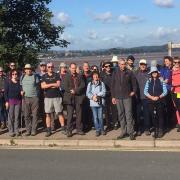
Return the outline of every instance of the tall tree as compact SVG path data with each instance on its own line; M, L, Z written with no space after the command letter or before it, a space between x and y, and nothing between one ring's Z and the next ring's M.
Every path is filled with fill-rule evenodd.
M4 65L10 61L16 61L21 68L25 63L30 63L35 66L38 62L37 57L37 53L42 50L46 49L46 50L54 46L65 47L70 43L60 37L64 30L64 26L57 26L53 24L51 20L53 16L52 12L48 9L47 5L52 1L50 0L0 0L0 64Z

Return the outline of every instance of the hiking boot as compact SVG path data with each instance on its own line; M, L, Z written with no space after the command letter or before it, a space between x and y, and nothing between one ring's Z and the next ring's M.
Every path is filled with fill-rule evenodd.
M99 131L96 131L96 137L99 137L101 134Z
M157 137L160 138L162 138L164 134L163 131L164 130L159 130L158 135Z
M1 129L5 129L6 127L6 126L5 122L1 122Z
M114 130L118 130L119 126L120 125L116 124L114 126Z
M106 131L102 130L101 133L104 137L106 135Z
M68 131L66 135L68 136L66 137L72 137L73 135L72 136L72 131Z
M177 132L180 132L180 127L178 127L177 130Z
M121 133L120 136L117 137L117 141L118 140L125 138L125 134Z
M150 136L151 134L149 130L145 130L144 132L146 136Z
M109 126L107 126L105 130L107 132L109 132L113 130L113 127Z
M47 131L45 135L45 137L48 137L52 135L51 131Z
M132 132L129 136L130 140L135 140L135 136Z
M139 129L137 132L137 136L141 136L142 134L142 133Z
M82 131L77 131L76 134L80 135L84 135L86 134Z
M61 133L65 135L66 135L66 127L64 126L63 125L60 129Z
M30 136L32 134L30 132L26 132L25 135L26 136Z
M34 130L31 134L31 136L36 136L37 134L36 130L35 132Z

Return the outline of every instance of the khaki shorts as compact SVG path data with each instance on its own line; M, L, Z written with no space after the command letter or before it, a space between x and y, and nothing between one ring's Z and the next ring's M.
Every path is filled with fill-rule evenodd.
M62 103L62 98L60 97L56 98L45 98L44 101L45 109L45 113L51 113L55 112L57 114L62 113L63 108Z

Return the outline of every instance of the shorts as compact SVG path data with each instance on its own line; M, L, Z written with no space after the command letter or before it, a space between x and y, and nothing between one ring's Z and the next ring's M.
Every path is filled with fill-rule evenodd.
M55 112L57 114L62 113L63 109L62 102L62 98L60 97L56 97L58 98L45 98L44 101L45 109L45 113L47 114Z

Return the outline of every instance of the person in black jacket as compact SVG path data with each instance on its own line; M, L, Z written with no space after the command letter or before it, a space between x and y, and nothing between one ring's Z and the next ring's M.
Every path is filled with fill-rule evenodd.
M73 116L74 108L76 111L76 128L77 134L82 135L86 134L83 132L82 115L82 106L85 96L86 91L85 87L85 83L83 78L82 75L78 74L77 75L76 68L77 67L75 63L71 63L70 66L70 73L65 76L64 81L63 88L64 86L64 95L63 102L66 106L67 104L67 137L71 137L72 136L73 124Z
M106 128L106 132L107 132L111 131L114 127L116 130L117 122L117 110L116 105L112 104L112 100L111 91L110 92L111 88L112 74L113 73L112 68L112 63L110 62L105 62L103 65L104 70L101 74L101 79L103 83L104 83L106 88L105 105L105 116Z
M130 71L126 69L126 63L124 59L122 57L119 61L119 68L113 73L112 80L111 88L112 102L114 104L116 104L118 112L118 118L120 122L121 128L121 133L118 139L120 139L124 138L126 134L129 134L130 138L130 140L134 140L135 139L134 132L134 121L132 115L132 98L135 94L137 89L136 80L134 75L133 72Z
M20 82L18 78L18 71L16 70L12 70L9 75L10 75L10 80L5 82L5 92L6 109L8 109L8 128L10 137L19 136L19 120L21 108L21 103L23 92L22 93L22 88L20 84Z

